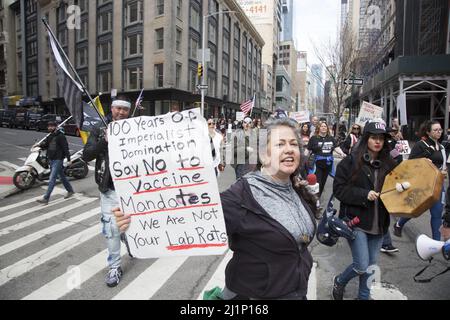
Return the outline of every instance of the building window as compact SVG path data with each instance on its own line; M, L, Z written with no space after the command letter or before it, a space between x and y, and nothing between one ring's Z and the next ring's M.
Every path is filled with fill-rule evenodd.
M88 10L88 0L80 0L76 1L76 3L80 8L80 13L86 13Z
M198 40L191 38L190 41L190 58L196 60L197 60L197 54L199 45Z
M216 50L213 46L210 46L210 57L209 68L214 69L216 69L216 61L217 57Z
M157 0L156 9L156 13L157 17L159 15L163 15L164 13L164 0Z
M164 72L164 68L163 70L164 65L162 64L155 64L154 68L155 78L155 86L158 88L162 88L163 86Z
M223 92L224 100L226 95L227 97L229 94L229 81L227 77L223 77L222 80Z
M177 0L177 4L176 11L177 18L180 18L181 20L182 14L182 0Z
M212 72L208 72L208 94L209 96L216 97L216 82L217 84L216 74Z
M143 17L142 2L140 1L134 1L136 2L131 2L127 4L126 11L126 19L127 25L129 25L143 21Z
M138 55L142 54L142 35L140 34L135 34L126 37L126 46L125 50L127 57Z
M164 49L164 29L162 28L155 30L156 36L156 49L159 50Z
M223 76L227 76L228 78L229 74L229 57L227 55L223 55L223 59L222 66Z
M229 35L225 33L223 39L223 50L224 52L229 53L230 49L230 39Z
M214 21L212 20L210 20L208 26L209 41L215 44L217 43L217 29Z
M200 31L200 14L199 9L196 8L192 6L190 8L190 26L195 29L195 30Z
M110 12L103 12L105 13L101 13L99 17L98 28L98 33L101 34L112 31L112 13Z
M103 72L99 72L98 75L98 91L101 92L106 92L111 90L111 72L109 71L105 71Z
M127 90L138 90L143 87L142 86L142 68L137 67L133 67L131 68L127 68L126 71L127 86Z
M197 72L196 68L189 68L189 77L188 90L191 92L195 92L196 90Z
M181 52L182 33L182 30L177 28L176 31L176 50L177 52Z
M98 49L98 62L101 63L110 62L112 59L112 45L110 41L108 42L107 42L99 44Z
M77 68L86 67L88 64L88 48L86 47L84 48L77 49L76 54Z
M181 86L181 78L182 68L182 64L178 63L176 63L176 88L180 88Z
M58 41L60 42L61 46L66 46L67 44L67 29L63 29L58 31Z
M88 38L88 21L85 21L81 22L81 28L77 30L76 31L76 41L80 41L87 40Z

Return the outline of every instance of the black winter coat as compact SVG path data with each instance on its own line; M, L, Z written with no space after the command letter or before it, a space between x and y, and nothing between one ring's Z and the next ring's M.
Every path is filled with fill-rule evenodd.
M62 160L66 157L69 162L70 160L70 154L67 140L63 132L57 130L52 133L41 143L41 147L47 149L47 156L49 160Z
M360 222L357 227L366 231L371 231L373 224L373 218L375 206L375 202L367 200L368 195L371 190L374 190L374 172L370 165L363 165L362 169L355 183L351 181L357 162L354 158L356 154L352 154L342 160L336 168L336 173L333 185L333 192L335 196L340 202L340 211L339 216L342 220L346 218L351 219L359 216ZM380 198L378 201L379 223L380 229L384 235L388 230L390 222L390 218L389 214ZM388 167L385 163L385 167L380 169L380 175L382 171L389 173L394 167ZM380 190L384 181L384 176L381 180Z
M246 179L240 179L220 196L222 203L230 248L233 252L233 256L226 268L225 279L227 288L241 296L263 299L270 299L279 298L291 293L297 292L304 297L307 293L308 281L313 262L311 255L306 247L300 250L295 240L288 230L271 217L258 203L253 196L249 185ZM306 202L302 200L315 225L315 219Z
M110 190L114 190L114 186L111 175L109 167L108 144L105 139L103 132L103 128L96 128L90 135L88 140L84 148L82 157L84 161L89 162L96 159L95 170L95 180L98 185L100 192L104 193ZM112 121L111 117L109 114L106 118L108 123Z

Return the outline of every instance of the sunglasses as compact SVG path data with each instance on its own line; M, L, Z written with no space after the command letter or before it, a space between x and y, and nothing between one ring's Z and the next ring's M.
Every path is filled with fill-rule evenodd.
M215 125L215 123L213 122L208 122L208 125Z
M356 127L351 128L354 130L360 130L360 128Z

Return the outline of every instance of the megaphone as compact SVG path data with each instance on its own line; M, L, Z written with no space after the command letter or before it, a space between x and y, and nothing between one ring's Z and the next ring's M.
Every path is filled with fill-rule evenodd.
M427 236L422 234L416 240L416 251L418 255L422 260L427 261L431 260L433 255L437 253L441 252L446 260L450 260L450 239L446 242L433 240Z

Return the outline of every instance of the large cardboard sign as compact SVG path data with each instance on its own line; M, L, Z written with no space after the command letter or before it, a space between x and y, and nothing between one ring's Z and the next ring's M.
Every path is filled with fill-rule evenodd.
M364 101L361 107L359 115L355 122L359 125L363 127L364 127L367 121L377 119L381 119L383 114L383 108L377 106Z
M214 169L206 120L200 114L199 108L182 112L172 113L163 116L134 118L113 122L108 126L108 134L110 169L118 197L119 207L132 217L130 227L126 233L131 253L138 258L152 258L168 256L222 255L228 247L228 242L220 197Z

